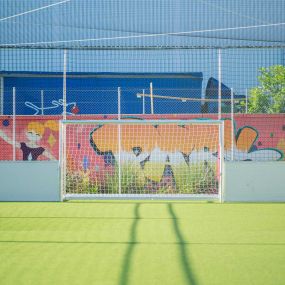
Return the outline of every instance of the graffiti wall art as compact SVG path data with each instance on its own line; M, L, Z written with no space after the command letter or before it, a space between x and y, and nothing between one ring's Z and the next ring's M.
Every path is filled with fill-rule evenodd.
M118 145L118 125L89 125L79 124L67 128L66 138L67 144L67 181L71 189L82 192L91 186L94 192L114 192L118 187L118 161L122 165L123 191L144 192L185 192L200 193L204 191L208 193L216 193L218 185L219 157L219 139L217 127L204 125L199 126L191 125L121 125L121 146ZM224 156L225 160L246 161L273 161L284 160L285 142L285 115L241 115L235 117L233 124L229 118L224 118ZM60 117L52 116L18 116L15 122L10 116L0 116L0 160L13 160L14 154L16 160L34 161L39 160L59 160L59 123ZM173 119L187 119L188 117L169 116L169 115L164 118ZM91 116L87 119L102 119L101 117ZM148 119L147 115L137 119ZM198 117L189 115L190 120ZM104 119L112 119L104 115ZM206 120L202 116L197 118Z

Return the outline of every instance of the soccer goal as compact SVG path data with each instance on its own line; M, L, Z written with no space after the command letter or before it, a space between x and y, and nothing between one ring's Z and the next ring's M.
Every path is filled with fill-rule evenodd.
M222 185L221 181L223 158L223 122L218 120L141 120L125 119L123 120L66 120L61 122L60 164L61 168L61 186L63 199L122 198L161 198L202 199L207 200L218 199L222 200Z

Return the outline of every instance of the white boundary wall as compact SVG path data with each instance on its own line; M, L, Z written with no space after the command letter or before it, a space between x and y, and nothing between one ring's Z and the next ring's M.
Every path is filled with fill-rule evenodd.
M223 185L223 200L226 202L285 202L285 161L279 162L245 162L224 162ZM0 162L0 177L1 181L0 190L0 201L60 201L60 182L58 165L58 161L30 162L16 161L18 162Z
M225 202L277 202L285 202L285 161L255 162L245 161L247 162L225 162L224 165L223 188L223 197Z
M25 161L2 161L0 164L0 201L60 201L60 190L59 165L58 161L35 161L31 162Z

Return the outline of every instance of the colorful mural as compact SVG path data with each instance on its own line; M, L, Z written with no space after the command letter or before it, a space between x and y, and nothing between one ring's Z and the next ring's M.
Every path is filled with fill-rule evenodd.
M235 160L277 160L284 159L283 153L285 152L285 115L235 115L234 143L233 150ZM59 116L17 116L15 131L16 135L16 160L37 160L58 159L58 145L59 141L58 124ZM158 133L158 127L153 130L141 129L142 132L148 132L152 133L152 138L146 142L141 141L139 145L143 144L150 148L159 137L159 145L163 151L166 147L165 143L162 138L167 136L173 139L173 145L176 145L182 153L187 153L193 146L193 141L184 145L181 141L177 141L177 137L181 137L182 133L191 132L189 128L184 128L178 127L169 131L160 126ZM0 160L12 160L13 148L12 149L13 127L13 119L9 116L0 116L0 148L1 146ZM231 159L231 135L232 131L230 119L225 118L225 159ZM207 137L201 138L195 143L195 152L199 147L211 150L216 143ZM197 118L197 115L167 115L151 118L190 119ZM80 148L78 157L86 167L88 158L88 153L84 153L87 148ZM114 117L108 116L91 116L87 119L111 119ZM78 130L76 136L82 140L83 136ZM200 132L202 134L208 132L207 127L203 127L206 129ZM140 117L148 120L149 116ZM102 134L102 129L97 132ZM128 142L124 142L127 147ZM84 144L82 141L78 143ZM85 156L85 164L83 162ZM191 154L194 155L194 150ZM190 149L183 149L186 147Z
M121 135L120 158L122 164L131 164L132 168L136 168L136 173L140 171L142 176L153 185L161 183L163 181L168 180L168 185L172 188L180 190L182 185L185 185L185 176L194 171L202 176L202 173L214 173L217 175L210 175L212 179L206 182L207 188L214 189L218 175L218 155L219 135L217 126L198 125L160 125L156 126L152 125L121 125ZM254 149L253 146L258 137L258 131L251 127L244 127L236 131L232 129L232 123L227 118L224 122L225 132L225 146L224 148L226 160L268 160L269 156L272 160L282 160L283 154L280 150L268 148L260 149ZM104 157L105 163L114 166L118 162L119 156L118 133L116 125L103 125L95 128L90 134L90 143L97 155ZM182 182L180 177L184 177L183 183L179 186L179 181ZM232 146L232 132L234 132L234 141ZM196 169L189 170L195 165Z
M145 178L152 186L156 185L163 182L164 186L175 188L179 182L189 171L190 165L196 164L196 167L201 167L200 172L205 172L201 169L204 168L211 172L216 172L216 156L211 156L212 152L217 153L218 137L218 128L209 126L171 125L121 125L121 149L119 153L118 134L118 129L117 125L105 125L96 127L90 134L90 143L97 155L103 156L106 164L115 165L118 161L120 154L120 159L123 166L132 169L136 169L136 174L141 171L141 176ZM211 136L205 136L211 132ZM201 137L202 132L206 135ZM206 160L207 165L203 165Z
M55 118L44 118L46 119L35 117L22 117L17 119L15 129L15 150L16 160L54 160L58 159L58 147L59 127L58 120ZM0 143L1 151L0 160L13 160L13 121L11 117L7 117L1 120L0 133Z
M120 158L123 176L123 192L128 193L165 192L194 193L217 193L218 181L218 131L216 126L170 125L121 125L121 147ZM78 192L90 191L90 186L94 193L114 193L118 187L118 167L119 153L117 125L77 125L67 127L67 186ZM285 115L268 116L264 115L242 115L237 117L233 125L229 118L224 118L224 136L225 142L224 155L226 160L247 161L284 160L285 142ZM61 117L51 116L23 116L17 117L15 129L16 138L15 142L16 160L56 160L59 156L59 133L58 122ZM0 160L13 160L13 121L11 117L4 116L0 118ZM197 119L197 115L189 116L168 115L164 118L175 119ZM102 120L102 116L90 116L83 119L98 119ZM114 119L104 115L103 119ZM147 119L150 117L146 116L139 119ZM205 119L201 115L198 119Z
M232 124L230 119L225 119L225 132L224 136L225 144L225 160L244 161L266 161L271 160L273 161L282 160L284 157L283 151L277 148L267 147L261 147L257 148L256 143L259 137L259 133L257 129L251 126L244 126L236 130L236 122ZM233 145L232 142L232 131L233 133ZM231 129L233 124L234 126L234 130Z

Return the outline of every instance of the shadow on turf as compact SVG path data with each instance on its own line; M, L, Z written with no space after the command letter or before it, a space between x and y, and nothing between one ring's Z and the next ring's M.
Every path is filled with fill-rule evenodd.
M168 210L173 222L173 227L178 240L178 244L179 246L181 263L185 276L189 285L197 285L193 272L192 272L189 259L187 255L187 251L186 244L187 244L184 239L181 231L178 224L177 218L173 209L173 207L171 203L170 203L166 206L168 206Z
M136 234L138 223L140 219L139 213L140 203L136 203L134 211L134 220L131 227L129 244L126 252L124 256L123 264L121 273L119 281L119 285L127 285L129 280L129 275L132 258L134 252L134 248L136 244L140 244L137 241L137 232ZM186 247L186 243L180 230L174 210L172 204L168 203L167 205L170 216L173 223L173 227L178 240L177 244L180 250L180 255L182 267L187 281L187 284L192 285L197 285L195 278L191 269L189 260L187 254Z
M121 274L120 273L119 285L127 285L129 280L129 275L132 258L134 251L134 246L138 243L136 242L137 238L137 228L138 222L140 218L139 215L139 211L140 205L138 202L136 205L135 203L134 214L134 220L131 227L129 244L128 245L126 252L124 256Z

